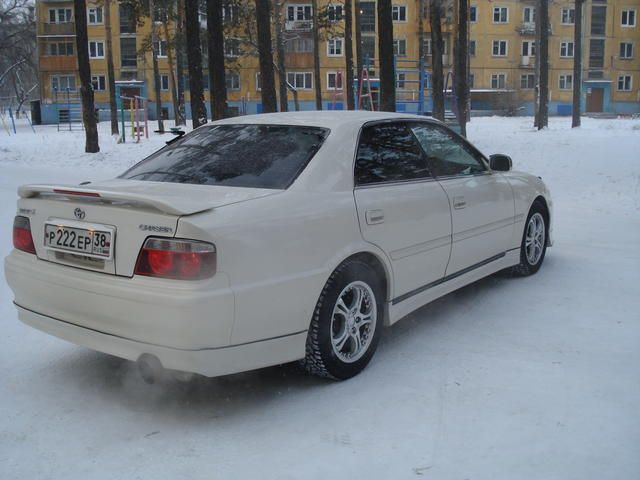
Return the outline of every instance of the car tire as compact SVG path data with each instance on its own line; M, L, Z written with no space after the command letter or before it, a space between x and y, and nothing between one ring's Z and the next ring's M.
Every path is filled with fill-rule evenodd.
M540 268L544 260L548 242L548 216L545 208L539 202L535 202L531 208L526 220L522 238L520 253L520 263L516 266L512 268L511 273L515 276L527 276L535 274Z
M341 380L350 378L361 372L368 364L374 354L381 335L384 317L383 289L382 282L374 268L359 259L352 259L341 264L332 274L326 283L318 300L309 329L306 344L306 356L300 363L307 372L317 376Z

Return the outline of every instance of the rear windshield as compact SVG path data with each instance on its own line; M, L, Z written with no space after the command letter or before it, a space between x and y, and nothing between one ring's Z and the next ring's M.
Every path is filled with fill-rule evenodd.
M323 143L329 131L323 128L279 125L243 125L203 126L153 154L124 173L120 178L165 182L275 189L285 189L294 181Z

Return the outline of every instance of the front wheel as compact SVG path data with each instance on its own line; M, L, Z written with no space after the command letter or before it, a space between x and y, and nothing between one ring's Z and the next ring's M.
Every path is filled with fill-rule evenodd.
M371 359L377 347L383 322L383 290L376 271L369 265L359 260L349 260L335 270L325 285L318 301L308 333L305 358L301 363L308 372L319 376L340 379L346 379L354 376L364 369Z
M548 234L547 216L543 208L536 202L532 207L528 215L521 245L521 251L520 255L521 259L520 264L513 268L513 273L520 276L527 276L536 273L540 268L544 260L547 246Z

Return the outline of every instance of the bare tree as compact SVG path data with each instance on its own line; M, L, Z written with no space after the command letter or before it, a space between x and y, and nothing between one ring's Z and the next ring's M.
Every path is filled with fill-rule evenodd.
M275 88L274 67L272 48L270 10L270 0L255 0L256 8L257 38L261 79L261 93L263 112L277 112L277 100Z
M353 87L354 85L353 36L353 0L345 0L344 8L345 24L345 35L344 35L345 51L346 89L345 86L346 104L348 110L354 110L355 106L355 100Z
M362 74L364 63L362 47L361 15L361 11L360 2L356 0L354 14L355 32L356 54L356 73L358 81L357 85L359 90L361 89L362 81ZM358 97L358 101L360 100Z
M204 101L203 86L202 57L200 37L199 4L198 0L185 0L185 8L186 14L185 23L187 50L187 56L189 75L190 99L193 129L199 127L207 122L207 114Z
M548 43L549 37L549 29L548 0L538 0L537 16L539 24L538 29L538 36L536 43L538 61L539 79L539 94L538 109L536 117L536 125L539 130L548 126L549 77L549 47Z
M283 11L284 0L275 0L274 4L275 10L274 8L276 39L277 66L279 85L279 99L280 111L284 112L288 111L288 103L287 84L285 58L284 18Z
M582 26L583 8L584 0L575 0L574 21L574 58L573 81L573 96L572 119L572 128L580 127L581 123L581 104L582 74Z
M109 95L110 114L111 134L114 135L119 135L118 116L116 96L115 73L113 55L112 24L111 23L111 8L112 4L111 0L104 0L103 6L104 8L104 20L106 52L107 74L107 79Z
M181 114L177 89L177 84L175 71L174 50L177 50L177 39L175 35L172 37L170 33L169 26L170 21L176 22L175 7L175 0L159 0L162 6L163 12L161 19L163 33L166 40L167 50L167 60L169 68L169 87L171 95L174 114L175 124L180 125L185 122L178 120Z
M316 110L322 110L322 94L321 85L320 62L320 55L319 51L320 47L319 42L319 16L317 0L312 0L312 29L313 51L313 61L314 83Z
M175 114L175 121L176 125L186 125L184 90L184 76L183 72L184 64L184 51L185 47L184 34L184 0L177 0L176 25L175 45L176 51L176 86L177 108Z
M227 109L226 77L225 68L224 31L222 12L222 0L207 0L207 33L208 55L210 87L210 98L211 114L212 120L218 120L226 117Z
M392 0L378 0L377 6L378 22L378 40L380 75L380 110L385 111L395 111L396 107L396 84L394 58L392 7Z
M469 30L469 0L458 0L458 23L456 43L454 81L455 81L456 101L457 116L460 127L461 135L466 136L466 125L469 113L469 84L468 80L469 60L469 40L468 36Z
M157 35L156 21L155 20L157 12L156 6L154 0L149 0L148 4L149 10L149 17L151 33L151 44L154 90L158 128L158 133L164 133L164 125L162 117L162 111L161 90L160 77L158 63L158 50L160 42Z
M441 21L443 14L443 7L442 0L430 0L429 14L431 34L432 72L432 97L433 103L432 116L442 121L444 120L444 77L442 57L444 48L441 26Z
M85 132L85 152L90 153L96 153L100 151L99 146L97 126L94 101L94 94L91 79L91 75L88 46L87 24L86 11L86 4L85 0L74 0L74 10L76 41L77 57L80 81L81 84L80 89L81 96L83 121Z

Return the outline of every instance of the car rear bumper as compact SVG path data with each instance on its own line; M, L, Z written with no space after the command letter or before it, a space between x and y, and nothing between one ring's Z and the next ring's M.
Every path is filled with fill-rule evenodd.
M235 299L225 274L217 274L210 280L195 282L180 282L144 277L123 277L79 269L38 259L33 255L14 250L5 260L5 272L8 284L13 291L20 319L33 327L80 345L131 360L137 360L140 355L147 353L158 357L164 367L212 376L233 373L291 361L303 357L306 332L237 345L230 344L234 321Z
M79 326L31 311L16 304L19 318L24 323L44 332L82 346L136 362L144 353L157 357L164 368L195 373L211 377L241 372L293 361L303 357L306 332L239 345L234 345L225 347L191 350L180 349L140 342Z

